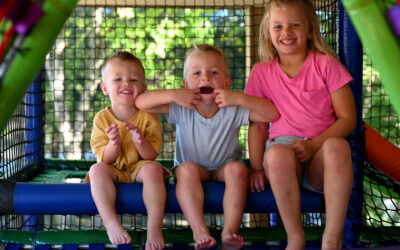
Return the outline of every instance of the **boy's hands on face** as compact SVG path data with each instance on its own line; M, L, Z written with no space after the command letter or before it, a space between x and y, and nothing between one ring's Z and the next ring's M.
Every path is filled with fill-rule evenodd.
M109 138L111 143L114 145L119 145L121 142L119 131L118 125L116 124L112 124L111 126L105 129L105 131L107 134Z
M195 89L181 88L183 89L177 89L175 92L176 98L176 103L179 105L186 107L190 109L195 109L195 106L199 104L200 103L202 98L200 94L200 89L197 88Z
M125 127L130 131L132 138L133 142L136 144L141 145L144 139L142 134L138 128L133 125L128 123L124 123Z
M239 98L239 92L226 89L214 89L214 93L216 94L215 102L216 102L219 108L222 108L230 106L236 106Z

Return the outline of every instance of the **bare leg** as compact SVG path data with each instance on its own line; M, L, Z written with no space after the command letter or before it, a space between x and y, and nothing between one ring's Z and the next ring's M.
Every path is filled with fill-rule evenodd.
M322 249L342 249L342 234L353 181L353 173L351 155L351 150L346 140L341 138L330 138L325 141L315 156L309 173L311 185L324 190L326 209L326 225L322 241Z
M298 183L298 179L301 173L301 167L295 157L293 150L289 147L284 145L278 144L269 148L265 155L264 162L266 169L266 174L269 180L278 208L280 214L287 234L288 240L287 249L304 249L305 245L305 234L302 226L300 206L300 192Z
M243 163L237 161L233 161L225 165L218 177L218 181L223 181L226 183L223 203L225 223L223 231L221 235L222 247L223 250L232 250L241 249L244 245L245 241L241 236L237 235L242 219L243 213L247 198L248 176L248 171Z
M92 166L89 172L91 190L92 196L100 215L102 219L108 235L110 242L115 245L122 244L127 244L131 242L131 238L119 221L115 210L116 190L114 182L116 175L113 168L103 163L97 163Z
M195 249L208 249L216 245L216 240L211 236L204 220L203 210L204 198L204 193L201 181L207 178L205 171L201 169L195 162L185 162L176 169L175 173L177 180L176 193L179 204L193 232L193 236L195 243Z
M143 166L140 170L136 178L137 181L143 183L143 192L142 196L145 204L148 216L147 225L147 233L146 250L157 250L165 248L165 243L162 232L164 211L165 207L166 195L166 190L164 180L164 175L162 167L156 164L150 163Z

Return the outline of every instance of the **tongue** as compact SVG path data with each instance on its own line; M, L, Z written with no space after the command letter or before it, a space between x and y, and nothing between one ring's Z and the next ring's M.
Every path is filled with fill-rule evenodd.
M200 87L200 93L203 94L212 94L214 90L212 87Z

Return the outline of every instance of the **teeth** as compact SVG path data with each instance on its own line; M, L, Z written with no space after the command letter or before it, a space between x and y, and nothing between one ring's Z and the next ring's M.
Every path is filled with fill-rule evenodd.
M284 44L289 44L293 43L293 40L282 40L281 42Z
M129 91L121 91L121 93L125 94L129 94L133 92Z

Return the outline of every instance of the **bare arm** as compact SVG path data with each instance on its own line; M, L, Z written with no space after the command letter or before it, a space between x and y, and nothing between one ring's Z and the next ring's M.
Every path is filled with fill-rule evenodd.
M220 108L231 106L241 106L246 108L250 110L250 115L249 119L253 122L267 122L274 121L279 119L280 115L277 109L273 103L263 98L248 95L237 91L220 89L215 89L214 92L217 93L216 102Z
M355 128L356 124L356 111L354 99L349 83L341 88L330 94L333 106L337 119L328 129L321 134L316 137L312 140L313 145L317 150L327 138L332 137L340 137L344 138L348 136Z
M264 123L258 123L250 122L248 133L248 141L250 160L250 165L252 172L249 182L249 186L252 192L256 191L259 192L265 190L265 185L267 181L265 175L263 167L263 160L265 148L265 144L268 133L268 124Z
M116 124L112 124L110 127L106 128L105 132L106 132L109 138L109 143L105 146L102 157L102 162L107 163L105 164L111 165L115 162L119 155L120 151L121 141L118 127Z
M138 108L147 112L152 113L156 113L169 114L169 104L173 102L185 107L192 109L194 109L196 104L197 104L201 101L201 97L198 89L187 89L181 88L183 89L159 90L155 90L146 92L142 94L137 97L135 103Z
M348 136L355 128L356 124L356 111L355 107L354 98L350 87L348 84L330 94L333 106L337 119L329 128L319 135L314 138L310 141L294 141L291 143L296 153L296 157L300 160L298 161L304 162L314 156L325 140L331 137L339 137L344 138Z
M134 142L140 156L145 160L150 160L155 161L158 155L158 154L154 149L152 145L144 138L141 144Z
M135 145L138 152L142 159L146 160L150 160L154 161L157 158L158 154L151 143L144 137L138 128L131 124L127 123L124 123L125 127L130 131L132 138L132 140Z

